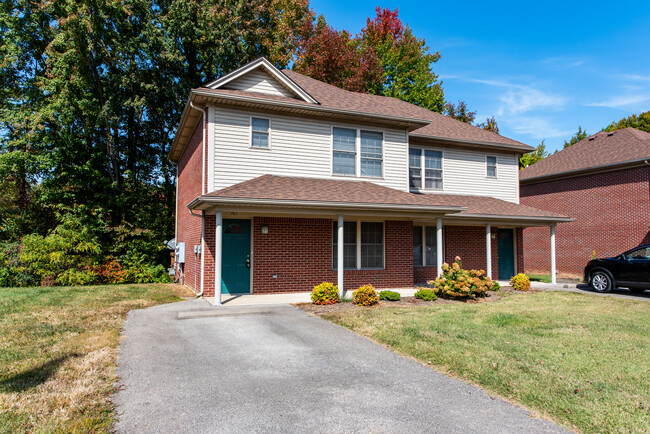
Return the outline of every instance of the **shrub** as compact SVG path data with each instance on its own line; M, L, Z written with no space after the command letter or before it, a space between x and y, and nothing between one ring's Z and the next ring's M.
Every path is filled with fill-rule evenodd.
M95 274L96 274L98 279L98 283L115 284L124 283L127 276L127 270L124 270L121 264L117 260L109 258L109 261L103 264L92 267Z
M398 301L402 298L398 292L386 290L384 290L379 293L379 299L382 300L394 301Z
M511 278L510 283L515 290L522 291L528 291L530 288L530 279L527 275L523 273L519 273Z
M57 284L65 286L71 286L86 285L94 283L98 277L90 270L82 270L68 269L62 273L57 276L56 281ZM42 284L45 282L49 282L47 278L42 279ZM46 285L49 286L54 286L52 285Z
M126 271L123 283L170 283L172 282L166 268L161 265L138 264L130 266Z
M362 306L370 306L378 303L378 295L375 289L372 285L363 285L353 292L353 303Z
M428 282L439 295L454 298L468 298L485 297L488 290L494 290L496 282L493 281L486 275L484 270L463 270L462 265L461 258L457 256L455 262L450 266L446 263L442 265L443 274L434 280Z
M323 282L313 288L311 296L312 303L320 305L324 305L335 304L339 302L339 290L337 286L332 283L327 282Z
M434 301L438 298L434 290L425 288L421 288L414 294L415 298L421 299L425 301Z

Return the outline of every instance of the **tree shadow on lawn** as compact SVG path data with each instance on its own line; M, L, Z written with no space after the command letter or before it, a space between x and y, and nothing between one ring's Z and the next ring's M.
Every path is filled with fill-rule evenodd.
M0 392L23 392L35 387L45 382L57 371L59 366L68 359L74 357L78 357L80 354L73 353L50 360L38 366L4 379L0 381Z

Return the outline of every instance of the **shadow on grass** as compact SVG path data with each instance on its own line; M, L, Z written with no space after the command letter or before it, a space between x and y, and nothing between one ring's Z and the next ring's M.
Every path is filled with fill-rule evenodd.
M38 366L23 372L11 376L0 381L0 392L23 392L42 384L50 378L57 370L60 365L69 358L80 356L77 354L71 354L50 360Z

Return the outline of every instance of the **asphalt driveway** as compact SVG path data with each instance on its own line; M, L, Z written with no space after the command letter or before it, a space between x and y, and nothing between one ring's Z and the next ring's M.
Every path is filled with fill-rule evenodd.
M130 312L126 324L118 362L121 388L114 398L118 414L117 431L122 432L352 432L563 432L557 425L533 417L524 409L492 397L477 388L435 372L422 364L401 356L347 330L287 305L211 308L201 299Z

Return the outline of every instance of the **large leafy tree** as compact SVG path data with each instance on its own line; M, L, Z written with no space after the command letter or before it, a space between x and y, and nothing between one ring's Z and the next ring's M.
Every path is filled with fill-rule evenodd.
M612 123L608 126L603 129L609 132L626 128L631 127L650 133L650 111L646 111L637 115L635 114Z
M0 4L0 177L0 202L4 205L0 211L0 238L15 238L32 231L43 233L52 227L55 211L63 212L74 204L84 204L89 212L103 212L112 226L128 222L132 227L155 230L161 240L173 235L174 169L166 157L188 90L260 56L266 56L280 68L288 65L314 16L305 0L164 0L156 2L149 0L61 0L50 2L34 2L27 0L7 0Z
M469 110L465 101L460 100L455 104L451 102L445 102L443 114L454 119L471 124L474 122L476 115L476 111L471 111Z

